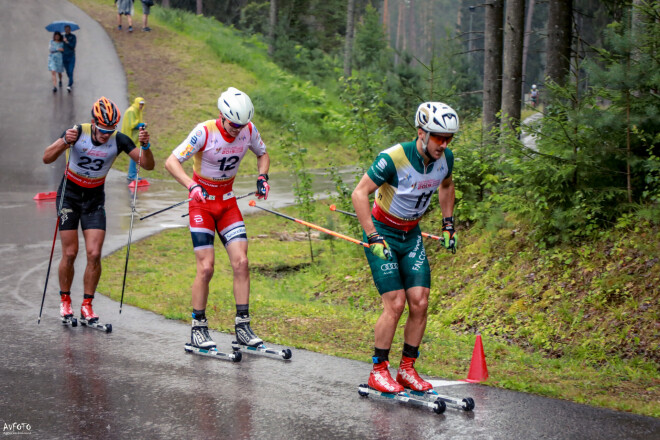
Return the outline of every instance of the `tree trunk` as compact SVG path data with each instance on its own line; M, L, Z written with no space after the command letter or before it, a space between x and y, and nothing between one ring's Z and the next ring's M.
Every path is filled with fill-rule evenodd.
M502 111L504 118L502 122L502 129L509 128L514 128L519 125L521 112L522 59L525 1L523 0L507 0L506 9L506 19L504 35L503 77L502 82Z
M572 31L571 32L572 16L572 0L549 0L546 52L546 69L545 73L546 81L549 80L561 85L565 84L570 67Z
M352 55L353 41L354 27L355 5L355 0L348 0L347 5L347 20L345 41L344 64L344 77L349 78L352 73Z
M404 25L403 23L404 11L404 3L402 0L399 4L397 20L396 38L394 47L395 51L395 65L398 64L399 60L398 52L403 50L402 47L402 37Z
M169 8L170 6L170 0L162 0L162 2L161 6L164 8Z
M414 56L419 57L419 50L418 46L419 36L421 36L421 29L417 27L416 18L416 9L415 0L409 0L408 11L408 45L410 53Z
M498 122L497 113L501 110L502 88L502 65L503 43L503 0L490 0L485 3L484 7L486 8L485 15L484 67L483 90L483 113L482 122L483 132L488 133Z
M524 92L528 87L528 82L530 82L527 77L526 72L527 62L528 58L529 44L532 32L532 22L535 3L535 0L529 0L529 1L526 19L524 39L523 44L522 67L522 92L524 97Z
M202 15L203 11L202 10L202 5L203 1L201 0L196 0L196 14L198 15Z
M269 21L268 44L268 55L272 57L274 53L275 47L275 41L277 22L278 13L278 9L277 0L270 0Z

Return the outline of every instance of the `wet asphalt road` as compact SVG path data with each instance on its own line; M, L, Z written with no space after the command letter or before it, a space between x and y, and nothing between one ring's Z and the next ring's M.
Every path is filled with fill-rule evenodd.
M118 304L99 294L94 305L100 316L114 325L111 335L85 328L68 328L59 324L56 265L60 255L58 242L41 324L36 325L55 224L54 202L35 203L31 197L38 192L54 190L63 170L62 162L48 167L41 162L42 151L70 124L89 120L89 106L100 94L110 97L123 109L128 105L122 67L104 30L77 8L62 0L0 0L0 35L3 42L0 60L0 146L3 152L0 177L0 254L3 263L0 267L0 427L5 435L18 432L14 424L29 423L29 434L37 438L125 438L346 439L430 439L434 438L497 439L648 439L660 437L660 420L477 385L453 382L437 388L440 393L474 397L477 408L472 414L448 409L444 415L395 403L359 398L356 387L367 380L369 364L296 349L290 362L247 356L238 364L185 355L182 347L189 334L189 326L127 305L119 316ZM73 94L52 94L46 63L49 35L42 26L63 17L80 23L75 90ZM107 180L108 235L104 249L106 254L126 244L130 219L131 192L127 191L123 173L112 171ZM171 181L154 181L148 191L139 193L138 208L142 215L187 198L184 190ZM135 221L134 241L166 227L181 225L181 207L147 222ZM74 307L79 306L84 257L79 257L73 291ZM291 199L287 192L272 192L271 208ZM236 194L252 191L253 178L237 181ZM231 335L213 334L222 350L229 350ZM285 176L273 188L287 188ZM103 76L94 73L97 66L103 66Z

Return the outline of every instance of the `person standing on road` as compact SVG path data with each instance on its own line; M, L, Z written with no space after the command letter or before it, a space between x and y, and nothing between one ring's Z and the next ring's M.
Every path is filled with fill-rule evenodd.
M59 264L60 302L60 313L62 317L71 318L73 314L71 303L70 291L74 275L74 263L78 253L78 225L82 227L87 257L87 263L83 280L84 297L81 308L81 319L91 323L99 319L92 309L92 302L101 274L101 253L106 230L105 198L104 185L106 176L118 154L124 152L137 161L140 152L129 137L115 130L120 119L120 113L114 102L102 97L93 104L91 123L81 124L67 130L44 151L43 162L49 164L55 161L62 153L67 152L67 164L66 175L58 189L56 206L60 206L60 199L63 197L59 228L62 247L62 257ZM145 129L139 133L139 141L142 146L141 166L149 170L154 169L154 157L150 150L149 135Z
M200 348L209 349L216 346L208 331L208 321L205 313L209 292L209 285L214 272L214 239L216 230L228 254L233 272L233 291L236 304L235 331L238 342L243 345L258 346L263 342L250 327L249 302L250 284L247 251L248 244L245 226L232 187L239 166L248 149L256 155L259 175L257 181L257 197L267 199L270 188L267 180L270 161L266 148L256 127L251 121L254 115L254 108L249 96L234 87L230 87L218 98L219 118L199 123L166 160L165 167L177 181L187 188L192 199L189 203L189 222L197 269L192 288L192 316L191 345ZM185 171L181 163L193 157L193 174L192 179Z
M52 91L55 93L58 89L57 77L59 76L59 87L62 88L62 72L64 71L62 54L64 50L63 43L63 38L60 32L56 31L54 34L49 46L48 70L51 71L53 87Z
M118 26L117 29L121 31L122 29L122 15L126 16L129 27L128 28L128 33L133 31L132 23L132 19L134 4L134 0L115 0L117 7L118 14L117 15L117 22Z
M142 4L143 12L143 22L142 31L145 32L150 32L151 30L152 29L148 27L148 17L150 13L150 8L154 5L154 1L152 0L141 0Z
M140 131L146 127L143 116L143 111L145 104L144 98L140 97L137 97L132 105L126 110L122 121L121 132L125 134L131 138L135 144L137 144ZM127 180L132 181L137 177L137 170L136 163L132 158L130 160Z
M408 388L418 391L426 391L432 388L431 384L420 377L414 367L426 326L430 281L430 269L418 224L429 205L433 193L437 190L443 217L443 231L444 245L455 253L456 245L453 215L455 192L452 174L454 159L448 145L459 128L459 118L452 108L441 102L425 102L420 105L416 113L417 137L415 141L398 144L381 152L360 181L352 194L354 208L363 230L364 239L370 246L365 251L377 289L382 299L383 311L375 326L375 344L372 369L367 385L381 392L398 393ZM389 353L398 322L408 302L409 314L405 327L403 352L396 379L392 379L389 370ZM376 192L373 208L370 208L369 195Z
M73 84L73 73L75 66L75 49L77 42L77 37L71 32L71 28L68 24L64 28L65 32L63 42L63 49L64 47L63 56L63 63L68 79L67 91L70 92Z

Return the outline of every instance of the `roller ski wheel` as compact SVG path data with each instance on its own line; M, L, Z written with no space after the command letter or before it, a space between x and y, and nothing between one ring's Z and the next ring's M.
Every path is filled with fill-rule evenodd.
M243 351L250 354L257 354L266 356L271 357L275 357L280 358L284 360L290 360L292 357L292 350L287 348L280 350L269 348L262 343L255 346L246 345L242 344L238 341L232 341L232 348L235 352L239 353Z
M77 327L78 324L78 320L76 318L71 315L72 316L67 316L61 317L61 322L62 320L63 325L69 325L72 327Z
M239 351L234 351L231 353L220 352L216 347L214 347L207 349L194 346L189 343L185 343L184 350L188 353L194 354L200 356L209 357L220 360L225 360L235 362L240 362L242 359L242 353Z
M112 324L103 324L99 323L98 318L94 318L90 320L87 320L81 317L79 321L81 325L87 327L107 333L112 333Z
M442 414L444 413L446 409L446 405L445 402L439 399L437 399L434 403L433 411L437 414Z
M378 398L393 400L406 404L424 407L432 410L437 414L441 414L445 412L447 406L445 402L437 397L434 401L421 396L410 395L404 391L397 393L392 393L382 392L370 387L366 384L361 384L358 388L358 394L363 397L367 397L371 395Z
M472 411L475 407L475 403L473 399L469 397L468 398L464 398L462 401L464 404L463 410L467 412L470 411Z

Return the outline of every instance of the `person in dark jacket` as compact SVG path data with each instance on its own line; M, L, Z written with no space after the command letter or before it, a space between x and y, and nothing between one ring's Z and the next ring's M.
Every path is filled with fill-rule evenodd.
M77 42L77 38L71 31L71 27L67 25L64 29L65 33L63 37L63 46L64 50L62 55L63 57L63 64L68 78L68 82L67 91L71 93L71 88L73 84L73 73L75 65L75 49Z

